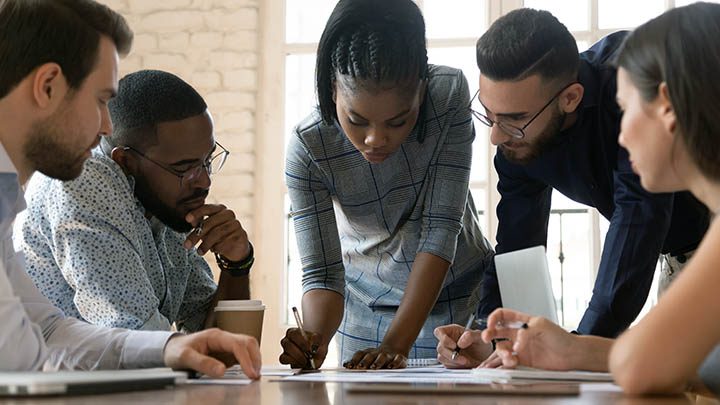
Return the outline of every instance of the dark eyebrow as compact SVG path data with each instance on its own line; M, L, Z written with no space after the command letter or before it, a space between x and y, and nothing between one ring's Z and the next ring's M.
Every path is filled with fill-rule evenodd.
M500 113L494 114L498 117L501 117L513 119L519 119L524 117L528 115L528 112L514 112L510 113ZM492 111L487 108L478 98L478 100L480 103L485 109L487 113L492 113Z
M198 159L186 159L173 163L168 164L171 166L181 166L190 164L195 163L201 161ZM215 144L207 156L211 156L217 149L217 144Z
M180 161L168 164L171 166L181 166L197 162L201 161L198 159L185 159Z
M403 111L391 118L386 121L392 121L401 117L408 114L410 111L409 107L408 109L407 109Z
M528 115L528 113L526 112L514 112L512 113L504 113L496 114L497 117L501 117L513 119L519 119L524 117Z
M410 109L409 108L405 110L385 121L392 121L401 117L409 113ZM355 111L351 108L348 107L347 110L354 115L366 121L368 121L367 119Z
M117 96L117 92L116 90L111 88L108 88L101 91L101 94L105 94L110 96L110 98L113 98Z

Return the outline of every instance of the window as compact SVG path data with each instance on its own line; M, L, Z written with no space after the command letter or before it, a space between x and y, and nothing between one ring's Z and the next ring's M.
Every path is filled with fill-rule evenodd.
M257 151L264 157L259 180L264 185L259 191L258 216L262 221L260 243L275 244L270 250L274 272L261 282L263 294L276 294L268 309L263 340L281 338L286 326L294 324L289 308L301 305L301 274L293 227L288 215L289 204L283 178L283 153L293 126L312 111L316 103L314 84L314 67L317 42L337 0L267 0L264 21L264 78L261 99L261 144ZM471 95L477 90L478 69L475 60L474 45L490 22L514 8L525 6L549 10L573 32L581 52L607 34L622 29L630 29L674 6L689 4L688 0L648 0L640 3L617 0L580 0L569 2L547 0L416 0L426 19L429 62L461 68L468 80ZM568 329L577 326L589 302L608 224L595 210L574 202L555 192L553 198L548 241L548 256L560 320ZM473 165L470 186L480 217L483 232L494 246L497 221L495 210L499 197L496 189L497 176L491 163L496 149L489 143L488 128L475 121L477 135L473 148ZM281 240L285 248L285 258L277 258L277 243ZM645 311L653 304L656 295L654 283ZM272 304L282 311L270 310Z

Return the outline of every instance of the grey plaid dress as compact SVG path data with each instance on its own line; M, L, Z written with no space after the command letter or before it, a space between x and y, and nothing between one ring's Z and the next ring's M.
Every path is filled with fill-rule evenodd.
M429 84L416 128L398 150L381 163L369 164L346 137L340 126L323 123L317 110L295 127L286 158L286 181L291 201L291 210L302 264L304 292L316 289L329 289L345 296L344 318L336 336L342 361L349 360L356 351L379 346L400 303L416 254L422 252L434 254L451 263L439 297L410 353L410 358L435 358L437 341L433 335L434 327L451 323L463 323L476 308L486 261L492 251L479 226L473 201L468 189L474 129L468 105L470 100L467 82L460 70L442 66L430 66Z

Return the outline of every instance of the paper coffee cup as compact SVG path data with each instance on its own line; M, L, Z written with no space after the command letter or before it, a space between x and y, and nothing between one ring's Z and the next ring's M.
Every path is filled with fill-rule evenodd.
M261 338L264 312L265 308L261 300L220 300L214 310L218 328L229 332L243 334L255 337L260 344Z

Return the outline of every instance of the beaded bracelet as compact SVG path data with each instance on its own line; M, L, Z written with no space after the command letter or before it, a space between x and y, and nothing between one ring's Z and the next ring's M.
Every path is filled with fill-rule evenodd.
M255 260L254 255L254 250L253 245L249 242L250 251L246 259L239 261L231 261L219 254L215 253L216 260L219 268L223 271L228 272L232 277L244 276L248 275L251 268Z

